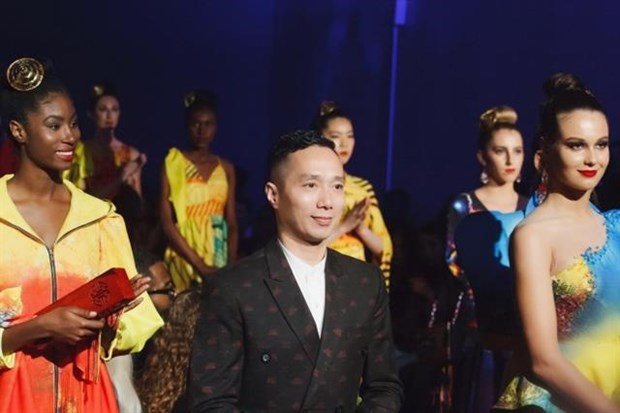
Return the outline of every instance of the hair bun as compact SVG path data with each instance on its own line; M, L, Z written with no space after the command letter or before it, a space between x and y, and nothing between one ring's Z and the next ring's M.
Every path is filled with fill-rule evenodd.
M518 118L517 112L513 108L509 106L498 106L489 109L480 115L480 126L487 129L491 129L500 124L516 125Z
M11 63L6 71L6 78L10 87L17 91L23 92L32 90L38 87L43 81L45 74L44 65L34 58L25 58L20 58Z
M212 92L208 90L195 90L188 93L184 95L184 104L185 108L189 108L191 106L196 102L205 104L214 108L217 106L217 96Z
M92 86L92 93L94 97L100 97L104 95L106 90L105 86L101 84L96 84Z
M103 96L112 96L116 97L116 91L114 87L107 83L102 82L100 83L96 83L91 86L91 97L97 100Z
M320 105L319 112L319 116L324 116L328 115L332 113L338 109L338 105L333 101L322 101Z
M583 92L592 96L593 96L592 92L586 88L585 84L574 74L560 72L553 75L543 83L543 88L548 98L552 98L561 93L572 91L576 91Z

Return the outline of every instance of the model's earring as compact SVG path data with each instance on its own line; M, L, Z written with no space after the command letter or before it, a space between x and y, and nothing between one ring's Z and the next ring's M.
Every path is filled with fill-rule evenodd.
M547 190L548 178L547 171L543 170L540 178L540 182L534 194L534 200L537 206L543 203L547 196Z
M521 183L522 178L521 174L519 174L516 180L517 185L518 184Z
M486 185L489 181L489 179L488 174L487 174L485 169L484 168L480 175L480 181L484 184Z

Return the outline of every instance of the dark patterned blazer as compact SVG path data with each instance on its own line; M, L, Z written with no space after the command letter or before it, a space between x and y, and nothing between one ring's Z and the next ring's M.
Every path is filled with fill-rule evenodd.
M325 271L326 278L325 311L322 334L320 339L314 321L280 246L274 241L258 252L221 271L209 280L194 338L188 387L191 412L277 412L368 412L377 413L398 412L401 402L402 390L392 359L393 346L387 296L380 269L328 249ZM364 401L356 407L356 398L358 393Z

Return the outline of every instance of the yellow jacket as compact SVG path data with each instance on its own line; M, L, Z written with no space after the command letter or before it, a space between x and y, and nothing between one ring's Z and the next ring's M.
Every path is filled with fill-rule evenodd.
M6 175L0 179L0 372L15 367L15 354L3 354L1 344L4 323L19 315L31 315L111 267L123 267L130 277L137 273L123 218L116 213L113 205L84 193L68 181L64 182L71 193L70 209L52 248L48 248L20 214L7 192L7 182L13 175ZM163 323L148 295L144 292L142 302L135 308L122 315L115 339L108 350L101 349L101 358L108 359L114 354L140 351L146 342Z

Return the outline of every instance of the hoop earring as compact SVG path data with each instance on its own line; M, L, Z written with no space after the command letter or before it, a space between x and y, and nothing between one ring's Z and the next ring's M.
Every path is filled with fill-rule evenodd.
M483 170L480 175L480 179L481 183L485 185L489 182L489 178L488 175L484 169Z

